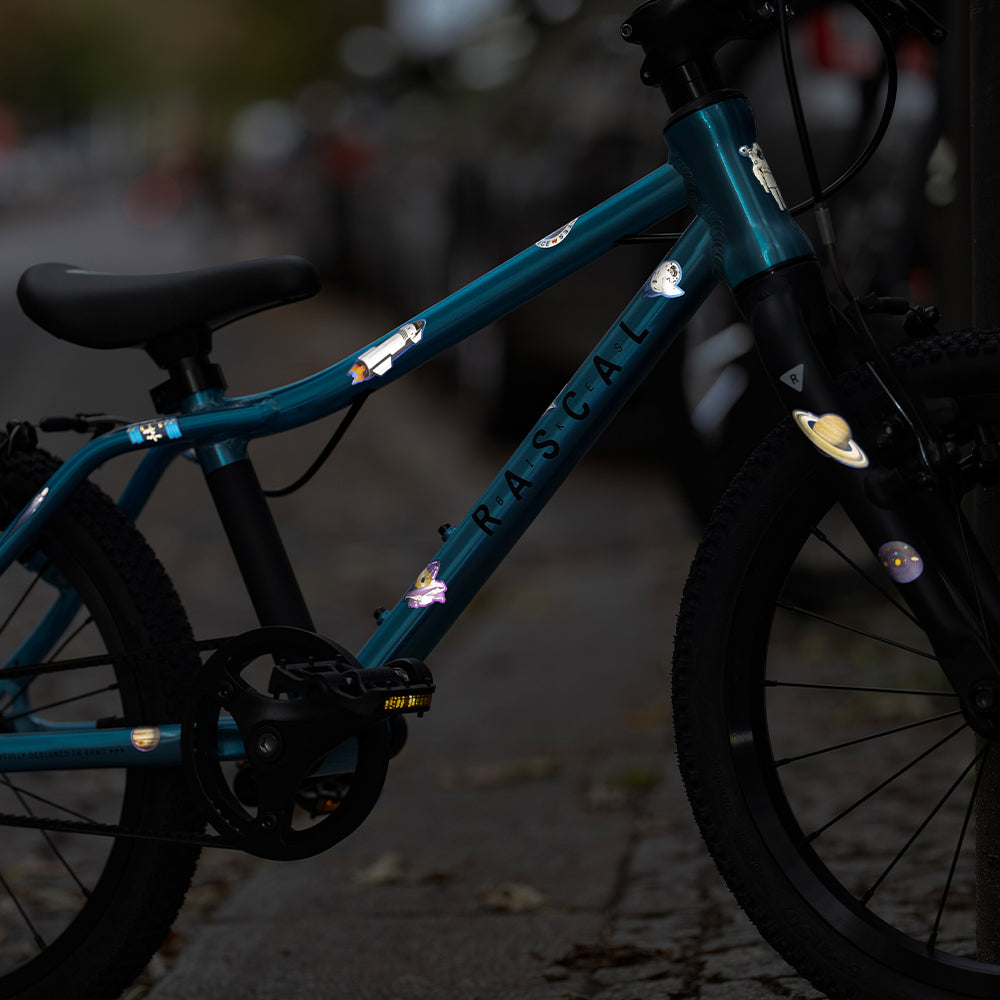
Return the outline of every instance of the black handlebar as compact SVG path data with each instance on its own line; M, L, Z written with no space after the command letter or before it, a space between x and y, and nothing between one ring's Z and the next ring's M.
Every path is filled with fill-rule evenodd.
M662 89L671 107L677 107L723 86L715 62L715 55L727 42L762 38L778 27L779 17L774 4L783 0L648 0L631 14L621 27L622 37L628 42L641 45L646 55L641 74L643 82ZM870 20L880 22L891 34L908 28L921 34L934 45L943 42L947 34L940 22L915 0L850 0ZM801 12L830 5L832 0L791 0L795 10Z

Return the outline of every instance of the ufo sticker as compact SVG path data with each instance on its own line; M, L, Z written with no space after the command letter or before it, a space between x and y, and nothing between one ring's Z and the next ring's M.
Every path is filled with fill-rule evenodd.
M673 298L683 296L685 292L678 286L682 276L681 266L676 261L668 260L661 263L653 273L642 290L643 296L647 298L658 297Z
M884 543L879 549L878 554L880 560L891 578L898 583L907 583L912 582L920 576L924 568L922 559L915 549L907 543L896 540Z
M392 363L414 344L418 343L422 337L422 332L426 324L425 320L416 320L401 327L378 344L361 354L348 371L353 386L368 380L375 376L382 376L392 367Z
M561 243L569 234L578 219L575 218L561 228L555 231L544 238L536 242L536 246L543 249L551 248Z
M436 602L444 604L446 600L447 585L443 580L439 580L440 561L432 561L418 576L412 589L404 595L407 605L411 608L422 608L427 607Z
M851 436L851 428L844 418L834 413L828 413L818 417L809 411L794 410L792 415L798 426L820 452L847 466L855 468L866 468L869 463L867 456Z

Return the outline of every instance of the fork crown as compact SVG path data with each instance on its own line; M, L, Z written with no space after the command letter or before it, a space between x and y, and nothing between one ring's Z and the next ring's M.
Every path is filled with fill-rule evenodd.
M760 160L754 117L747 99L730 91L729 95L702 106L684 108L667 123L664 134L669 150L669 161L685 181L690 207L708 224L712 242L713 264L717 274L732 288L757 275L794 260L815 256L811 243L786 209L765 161Z

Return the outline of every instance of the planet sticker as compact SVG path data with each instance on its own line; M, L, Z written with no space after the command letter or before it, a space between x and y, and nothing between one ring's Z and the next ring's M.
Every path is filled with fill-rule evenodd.
M799 427L810 441L824 454L847 466L855 468L866 468L869 463L867 456L857 443L853 440L850 426L844 418L834 413L828 413L818 417L809 411L794 410L792 415Z
M924 568L922 559L915 549L907 543L895 540L884 543L880 548L877 555L890 576L896 583L907 583L912 582L920 576Z

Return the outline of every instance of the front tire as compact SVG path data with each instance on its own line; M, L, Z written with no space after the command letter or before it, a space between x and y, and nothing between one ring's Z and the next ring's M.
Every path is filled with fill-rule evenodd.
M679 761L692 807L710 851L738 900L770 943L805 977L834 1000L949 1000L1000 997L1000 967L977 955L975 814L977 775L985 758L1000 766L1000 751L989 744L984 759L922 631L872 555L836 505L827 460L788 421L755 452L720 504L692 566L677 628L673 682L674 717ZM896 359L912 393L954 400L943 431L969 453L984 430L994 441L1000 415L1000 338L993 332L953 335L906 348ZM875 392L861 380L853 381L849 392Z

